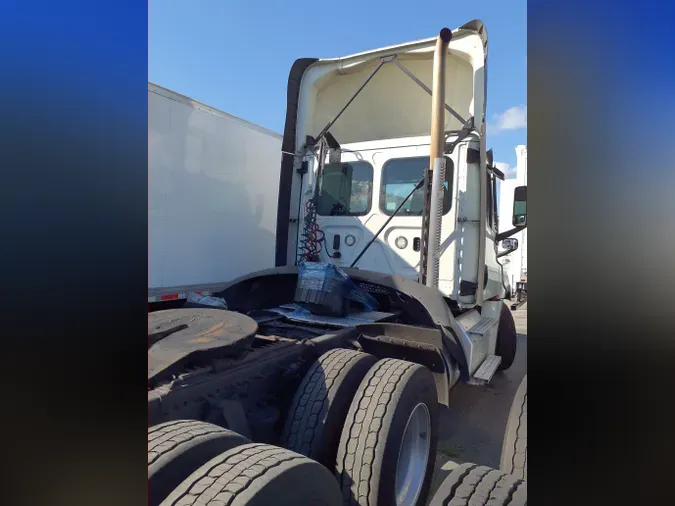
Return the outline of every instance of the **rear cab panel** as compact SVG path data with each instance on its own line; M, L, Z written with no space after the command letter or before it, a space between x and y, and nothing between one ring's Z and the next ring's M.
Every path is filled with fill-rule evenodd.
M400 68L399 64L428 87L432 81L434 39L427 39L341 58L314 61L300 75L294 129L286 128L284 144L296 146L292 184L286 189L291 196L285 256L285 265L296 265L302 254L303 221L316 184L317 156L304 150L307 136L316 136L336 116L368 78L372 77L329 130L341 146L340 165L326 164L321 184L323 194L318 203L317 222L325 237L319 260L348 268L414 186L417 172L421 176L429 158L430 95ZM454 31L447 59L446 102L464 121L473 118L473 130L448 156L447 195L443 219L439 288L444 295L468 306L476 301L475 290L462 296L462 281L476 284L479 268L480 190L480 170L485 170L485 153L481 148L481 134L484 130L486 40L481 25L470 23ZM416 240L420 235L422 190L417 190L355 266L361 269L418 279L420 255ZM498 294L502 273L495 260L488 259L486 269L489 278L483 298ZM450 143L465 126L455 115L445 112L445 127ZM477 163L467 164L467 154L470 148L483 154ZM486 242L487 258L493 256L494 246L486 226ZM297 174L304 161L308 169L306 176ZM293 134L293 143L286 142Z

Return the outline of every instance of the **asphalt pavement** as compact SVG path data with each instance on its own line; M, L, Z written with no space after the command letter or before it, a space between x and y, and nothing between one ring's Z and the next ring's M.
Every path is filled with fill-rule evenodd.
M523 306L512 312L518 334L518 347L514 363L507 371L497 372L489 384L481 387L459 383L450 392L450 408L441 407L439 442L434 475L429 499L446 476L458 465L467 462L498 468L500 460L503 438L509 411L516 391L527 371L527 302Z

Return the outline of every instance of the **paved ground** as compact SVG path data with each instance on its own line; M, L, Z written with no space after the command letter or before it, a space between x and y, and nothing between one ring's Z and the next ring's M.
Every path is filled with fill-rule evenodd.
M515 361L509 370L495 374L490 384L483 387L470 386L460 383L453 388L450 394L450 408L442 408L438 451L434 476L431 489L430 498L443 480L458 464L470 462L498 468L506 422L513 398L522 379L527 372L527 303L513 312L518 334L518 349Z

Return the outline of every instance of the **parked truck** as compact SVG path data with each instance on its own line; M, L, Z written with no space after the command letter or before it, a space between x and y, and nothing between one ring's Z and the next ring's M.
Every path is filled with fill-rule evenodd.
M228 309L192 304L167 309L156 303L149 314L148 449L150 505L188 505L339 504L417 506L426 504L438 441L439 405L450 405L450 389L459 382L484 386L496 372L510 367L517 351L514 318L501 300L503 277L498 261L498 244L526 226L526 192L516 189L512 230L497 234L495 195L497 172L486 149L485 126L487 54L487 33L482 23L474 20L452 31L444 28L437 37L334 59L299 59L291 66L278 192L274 267L242 276L211 291Z

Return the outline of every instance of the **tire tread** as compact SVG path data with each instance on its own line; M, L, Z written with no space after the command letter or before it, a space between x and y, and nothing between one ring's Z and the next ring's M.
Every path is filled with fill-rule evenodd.
M238 495L253 485L270 470L277 467L303 461L310 461L305 457L285 449L260 443L252 443L238 447L215 458L197 471L180 486L184 489L181 493L172 494L161 506L190 506L198 504L205 504L223 506L230 506Z
M216 425L196 420L174 420L148 428L148 506L157 506L186 478L193 472L218 454L229 450L250 441L239 434Z
M348 349L334 349L324 354L310 369L300 386L289 411L289 418L285 424L282 439L285 447L300 454L312 457L315 451L320 450L317 446L317 440L320 436L327 413L330 407L330 394L340 386L339 381L352 368L364 361L375 363L376 359L372 355ZM333 463L321 462L325 465L329 465Z
M451 473L440 486L436 494L430 503L431 506L526 506L526 483L522 480L498 470L474 464L462 464Z
M228 432L227 429L211 424L204 422L192 420L179 420L168 422L152 427L148 431L148 465L154 463L162 456L173 450L182 444L186 444L195 439L213 434L224 432Z
M383 431L383 425L388 409L395 406L391 401L404 377L415 369L424 367L417 364L395 359L384 359L377 362L369 372L357 392L346 420L337 460L336 472L345 503L357 506L371 506L371 479L375 474L376 449Z
M527 480L527 376L525 376L522 381L517 391L510 411L504 438L500 468L505 472L513 475L523 480Z

